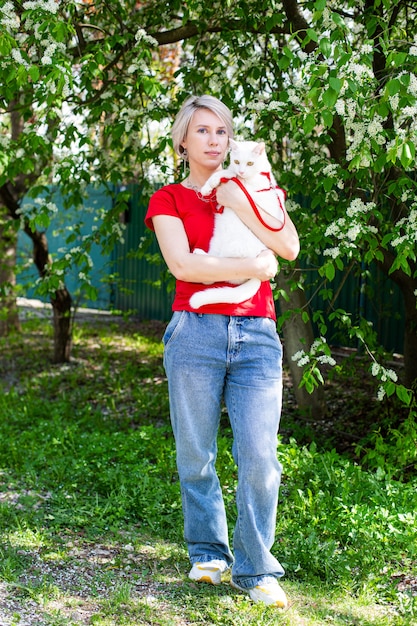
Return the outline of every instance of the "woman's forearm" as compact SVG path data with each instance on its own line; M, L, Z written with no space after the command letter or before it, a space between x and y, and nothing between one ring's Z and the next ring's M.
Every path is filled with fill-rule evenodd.
M277 260L271 251L267 250L263 252L256 258L221 258L208 255L192 253L181 221L177 218L163 215L153 217L153 223L160 249L170 271L177 279L189 282L207 283L225 281L242 281L252 278L257 278L262 281L269 280L274 277L277 271Z

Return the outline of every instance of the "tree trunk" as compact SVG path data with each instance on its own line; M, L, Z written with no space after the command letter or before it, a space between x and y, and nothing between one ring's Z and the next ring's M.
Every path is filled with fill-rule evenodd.
M405 313L404 328L404 365L403 384L409 388L416 387L417 379L417 322L416 291L414 281L407 276L408 280L404 284L400 285L403 293Z
M36 170L29 175L19 174L15 180L4 183L0 188L0 261L0 280L0 332L7 327L18 324L17 309L15 295L13 289L4 289L6 296L2 297L3 286L15 286L16 242L16 229L7 224L16 224L20 219L18 209L22 198L33 182L37 179L45 164L39 159L36 163ZM72 343L72 326L71 311L72 299L66 287L64 283L51 297L54 322L54 362L59 363L69 361ZM31 230L27 223L24 230L33 242L33 256L35 264L41 277L45 276L51 263L49 255L47 239L45 233ZM10 116L11 136L13 140L17 140L24 130L24 118L21 114L18 100L9 102ZM8 242L9 229L14 235L14 241ZM50 125L57 124L55 120ZM9 228L6 232L5 225ZM3 205L5 210L3 215Z
M411 275L406 274L401 268L391 272L390 271L394 258L392 253L384 249L383 252L384 256L383 261L378 263L379 267L388 278L398 285L403 297L405 315L404 316L404 344L403 348L404 364L404 371L401 382L409 388L416 387L417 383L417 300L416 296L417 292L417 278L412 277L417 273L417 267L415 263L411 265Z
M53 359L55 363L61 363L68 362L70 359L72 344L72 319L71 314L72 298L65 284L58 288L51 297L51 302L53 310L54 338L54 355ZM26 234L32 239L33 245L33 258L36 266L41 277L45 276L51 263L48 247L47 239L45 233L37 231L33 232L29 227L25 227Z
M71 312L72 298L65 286L56 291L53 298L51 298L51 302L53 309L54 337L54 363L60 363L69 362L71 354L72 344L72 321Z
M320 385L310 395L304 386L299 388L303 371L291 358L294 354L300 350L308 351L314 341L313 329L310 321L306 322L303 321L301 312L308 308L304 290L298 289L291 291L289 285L288 274L281 269L277 277L277 286L288 294L289 302L282 297L279 302L281 313L284 314L289 311L293 311L292 315L283 323L284 349L285 357L291 373L296 401L299 409L309 418L322 421L327 417L327 408L325 400L324 388Z
M17 237L12 221L6 214L6 209L0 205L0 336L7 336L11 330L20 330L19 318L15 292L16 284L15 268L16 264L16 259Z

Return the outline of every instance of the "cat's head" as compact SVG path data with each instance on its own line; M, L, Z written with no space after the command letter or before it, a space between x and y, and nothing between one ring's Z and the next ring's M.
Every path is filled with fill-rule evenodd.
M246 141L237 141L231 138L229 139L230 151L230 168L234 170L239 177L244 178L248 178L259 173L265 169L265 165L267 161L264 142Z

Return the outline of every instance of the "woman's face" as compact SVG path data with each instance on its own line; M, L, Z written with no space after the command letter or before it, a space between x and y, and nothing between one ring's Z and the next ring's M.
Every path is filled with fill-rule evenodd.
M201 169L206 169L212 171L219 169L222 165L228 148L228 138L226 127L222 121L218 116L208 109L200 108L194 114L190 122L185 140L181 145L187 150L189 163L191 171L195 165Z

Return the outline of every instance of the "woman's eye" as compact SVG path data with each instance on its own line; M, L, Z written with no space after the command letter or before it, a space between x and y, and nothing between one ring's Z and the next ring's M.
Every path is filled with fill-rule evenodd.
M225 133L227 132L223 129L220 129L218 132L218 134L223 135L227 134Z

